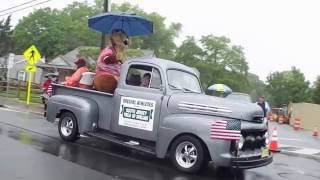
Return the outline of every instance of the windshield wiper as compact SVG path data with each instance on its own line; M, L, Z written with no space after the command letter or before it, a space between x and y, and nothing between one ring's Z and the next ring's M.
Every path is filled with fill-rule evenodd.
M180 90L184 92L191 93L198 93L198 92L190 90L191 89L183 88L179 88L174 85L170 84L168 85L175 90Z
M176 87L175 85L169 84L170 88L172 88L176 90L180 90L184 91L184 89Z
M185 92L198 93L200 93L186 88L182 88L184 91Z

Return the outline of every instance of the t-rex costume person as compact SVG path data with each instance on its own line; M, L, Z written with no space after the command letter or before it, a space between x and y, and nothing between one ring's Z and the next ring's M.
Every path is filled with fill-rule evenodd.
M95 76L94 83L96 90L109 93L114 93L115 88L116 90L118 80L120 76L120 67L122 63L126 60L127 56L127 50L129 42L128 37L123 31L119 30L114 30L116 31L113 31L110 37L110 43L106 48L102 50L98 58L97 64L96 67L96 74Z

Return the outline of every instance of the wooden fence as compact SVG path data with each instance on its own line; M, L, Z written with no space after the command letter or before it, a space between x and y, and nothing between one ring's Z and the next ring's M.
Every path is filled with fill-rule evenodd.
M14 98L17 98L22 100L26 99L27 94L28 82L15 79L10 79L9 84L8 94L6 91L7 91L7 81L0 81L0 95L4 96L8 95L7 96ZM31 86L31 99L34 99L34 102L40 102L40 97L43 91L42 92L42 88L40 84L32 83Z

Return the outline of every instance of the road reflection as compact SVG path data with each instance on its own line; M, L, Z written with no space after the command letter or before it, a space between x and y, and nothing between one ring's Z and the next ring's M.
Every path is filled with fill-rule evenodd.
M228 169L215 168L214 166L210 165L204 171L197 175L193 175L182 173L174 169L169 160L162 160L146 154L128 149L99 140L92 138L81 138L77 143L68 143L64 142L59 139L49 137L11 127L7 127L7 136L21 142L25 142L27 137L28 143L24 143L41 151L78 164L112 176L121 179L128 179L132 180L136 179L143 180L190 180L195 179L200 180L204 180L208 179L213 180L227 180L231 179L244 180L244 171L236 171ZM0 126L0 132L2 132L1 128Z

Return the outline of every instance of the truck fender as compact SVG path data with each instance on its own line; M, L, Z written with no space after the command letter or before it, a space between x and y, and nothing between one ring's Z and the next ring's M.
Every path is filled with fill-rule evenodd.
M91 99L77 96L67 95L55 95L51 97L50 97L48 101L47 112L47 121L52 122L54 122L56 118L60 117L61 113L68 111L74 114L77 119L78 126L79 128L79 132L87 131L91 131L95 128L94 125L97 125L99 117L99 112L97 103Z
M199 115L196 116L191 114L174 114L176 115L171 115L164 118L159 128L157 145L156 146L156 153L159 158L164 158L167 153L170 147L169 147L171 143L172 143L174 139L182 135L190 135L195 137L199 139L203 144L207 150L207 141L209 141L210 137L210 125L208 125L208 121L200 121L196 120L199 119ZM197 124L196 126L194 125Z

